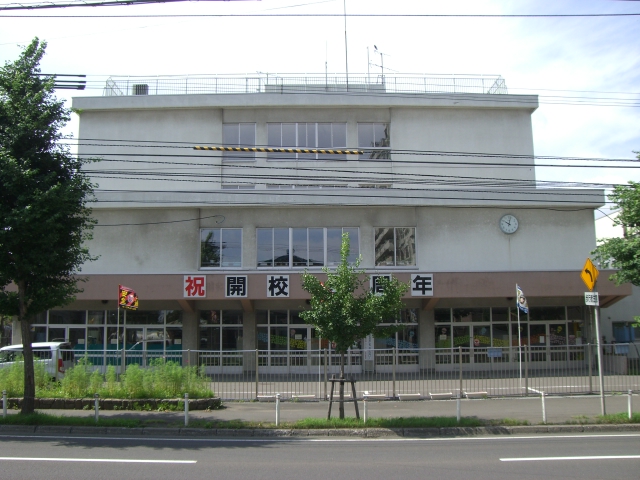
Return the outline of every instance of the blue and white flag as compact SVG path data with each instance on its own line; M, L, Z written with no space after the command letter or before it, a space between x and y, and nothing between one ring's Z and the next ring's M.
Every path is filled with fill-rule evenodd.
M517 307L524 313L528 313L528 306L526 298L523 292L520 287L517 284L516 287Z

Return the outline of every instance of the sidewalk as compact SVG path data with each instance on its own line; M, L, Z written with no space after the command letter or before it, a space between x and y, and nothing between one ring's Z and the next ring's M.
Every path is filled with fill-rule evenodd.
M528 421L532 426L542 422L542 410L540 397L518 398L471 400L465 399L461 400L461 416L466 417L475 417L485 420L511 419ZM368 401L368 418L381 417L386 418L420 416L456 416L456 400L426 401ZM557 424L593 420L600 414L600 396L552 397L546 397L547 424ZM211 411L189 411L189 419L217 420L222 421L236 420L275 423L275 402L224 402L224 409ZM290 422L309 417L326 418L328 409L328 402L282 401L280 405L280 422ZM153 426L159 426L184 423L184 412L159 412L108 410L101 410L98 415L105 417L143 419ZM606 397L606 412L611 413L627 413L628 395L613 395ZM63 416L84 416L93 418L94 410L40 410L44 413ZM353 403L346 402L345 407L345 415L351 417L355 416ZM640 401L637 394L632 399L634 411L640 411ZM338 417L339 404L334 402L332 409L332 418ZM363 402L359 401L360 416L363 417Z

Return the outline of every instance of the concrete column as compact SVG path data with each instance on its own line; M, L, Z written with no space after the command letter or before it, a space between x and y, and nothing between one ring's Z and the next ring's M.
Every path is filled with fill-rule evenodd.
M421 308L419 318L419 348L422 349L427 348L431 349L435 348L435 329L434 310L422 310ZM431 369L435 368L435 354L434 350L420 350L420 370Z
M183 314L183 325L182 344L182 348L185 352L183 354L183 365L192 365L197 364L197 356L192 352L199 349L199 334L198 323L199 311L192 313L184 311ZM187 358L187 350L192 350L190 358Z
M242 349L245 351L243 361L243 371L248 372L255 371L255 353L251 350L255 350L256 346L256 316L255 312L244 312L243 317L243 345Z

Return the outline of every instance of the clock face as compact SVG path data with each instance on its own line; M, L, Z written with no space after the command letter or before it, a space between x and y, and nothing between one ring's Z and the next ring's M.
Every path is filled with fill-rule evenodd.
M515 216L510 214L505 214L500 220L499 224L502 231L507 234L512 234L516 232L518 228L518 221Z

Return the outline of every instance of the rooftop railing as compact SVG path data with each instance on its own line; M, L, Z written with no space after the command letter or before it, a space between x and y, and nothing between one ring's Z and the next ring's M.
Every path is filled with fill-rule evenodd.
M440 93L507 94L507 88L503 77L494 75L434 75L430 76L410 75L399 76L391 75L378 76L360 75L351 76L339 75L297 75L285 76L265 74L264 75L244 76L221 75L211 76L109 77L103 91L104 96L176 95L199 94L314 93L351 94L419 94Z

